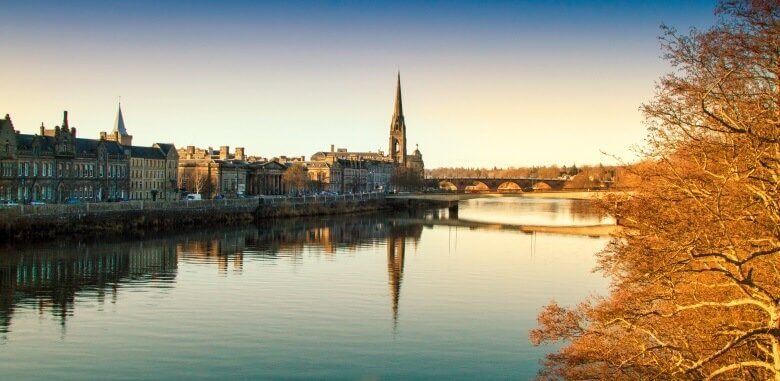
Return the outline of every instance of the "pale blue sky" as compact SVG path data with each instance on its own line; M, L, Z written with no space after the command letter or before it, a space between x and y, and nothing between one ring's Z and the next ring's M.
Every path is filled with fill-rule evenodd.
M427 166L511 166L611 162L601 151L629 157L629 146L641 142L646 133L637 107L652 97L654 83L669 67L659 58L658 27L663 22L684 30L691 26L705 27L713 21L713 1L679 2L568 1L548 2L296 2L274 3L197 1L193 2L111 1L77 2L28 1L4 4L4 21L0 27L0 84L0 113L10 113L18 130L33 134L42 121L50 127L60 123L62 110L67 109L81 137L95 137L114 123L117 99L121 95L126 124L136 143L173 142L178 146L245 146L249 155L310 155L333 144L355 150L386 149L397 69L401 70L405 111L411 151L418 142Z

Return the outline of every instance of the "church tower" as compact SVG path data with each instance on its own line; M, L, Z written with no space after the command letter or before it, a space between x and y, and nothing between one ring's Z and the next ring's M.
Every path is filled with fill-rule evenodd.
M118 109L113 129L110 133L102 132L100 133L101 139L109 141L115 141L124 146L131 146L132 142L133 136L128 134L123 117L120 102Z
M407 158L406 141L406 128L402 108L400 73L399 71L397 81L397 88L395 100L394 111L391 121L390 129L389 148L388 152L394 163L404 166L406 165Z

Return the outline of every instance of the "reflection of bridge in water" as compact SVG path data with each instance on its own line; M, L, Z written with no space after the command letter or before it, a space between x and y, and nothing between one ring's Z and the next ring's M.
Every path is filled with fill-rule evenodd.
M482 222L456 218L448 218L446 219L408 219L396 220L400 223L417 224L428 226L442 226L459 227L477 230L512 231L530 234L540 233L593 236L607 236L617 231L620 227L613 224L552 226L546 225L525 225L498 223Z

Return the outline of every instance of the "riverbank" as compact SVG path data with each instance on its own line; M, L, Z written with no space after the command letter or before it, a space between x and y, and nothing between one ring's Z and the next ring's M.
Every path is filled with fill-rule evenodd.
M279 218L363 213L384 210L419 210L437 208L448 208L451 217L457 218L459 200L482 197L511 197L592 200L605 195L610 192L581 192L544 192L517 194L432 194L389 196L379 193L320 197L271 197L251 199L181 201L137 201L117 203L89 203L78 205L65 205L61 204L36 206L28 205L0 209L0 240L52 239L59 236L118 235L125 234L142 235L147 231L180 231L191 227L228 226ZM592 227L585 232L580 226L569 233L556 226L554 233L600 236L610 234L612 228ZM535 231L541 232L549 228L541 227Z
M618 196L623 195L630 195L634 192L630 190L600 190L596 191L576 190L574 191L548 191L526 192L505 192L497 193L479 192L457 193L453 192L433 193L413 193L394 195L388 196L388 199L401 200L418 200L440 202L449 202L466 200L478 198L499 198L503 197L512 198L558 199L581 200L595 200L612 195Z
M388 205L383 194L362 194L356 195L329 197L269 198L224 200L172 201L138 201L118 203L102 203L74 205L43 205L39 206L21 205L17 207L0 209L0 240L52 239L58 236L71 235L137 234L146 231L174 231L195 226L225 226L250 223L265 219L368 212L387 209Z
M634 192L630 190L601 190L593 191L581 190L565 191L546 191L507 193L473 193L463 194L473 197L471 198L488 197L516 197L523 198L546 199L558 199L581 200L597 200L612 195L629 195Z
M596 200L611 195L620 195L631 194L633 191L613 190L608 191L560 191L538 192L532 192L517 194L517 196L525 198L552 199L588 200Z

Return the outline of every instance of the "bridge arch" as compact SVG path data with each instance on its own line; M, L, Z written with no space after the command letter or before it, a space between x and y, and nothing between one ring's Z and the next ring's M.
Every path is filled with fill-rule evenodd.
M491 188L485 183L481 181L477 180L470 181L471 185L464 186L464 191L469 192L486 192L491 190Z
M521 193L522 191L522 187L517 183L513 181L506 181L499 184L496 188L497 192L514 193Z
M532 188L536 191L537 190L542 190L544 191L551 190L553 189L551 185L550 186L547 182L541 181L534 183Z
M445 180L439 182L439 188L451 191L459 191L458 187L455 183Z

